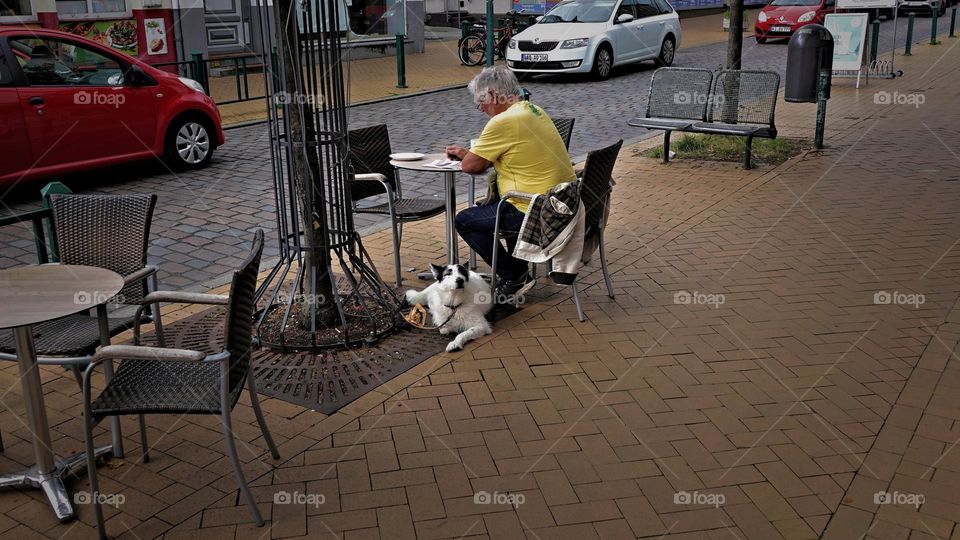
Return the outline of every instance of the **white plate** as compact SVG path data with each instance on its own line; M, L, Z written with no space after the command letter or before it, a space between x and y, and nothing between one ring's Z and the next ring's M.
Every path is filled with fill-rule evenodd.
M401 161L416 161L422 159L425 155L421 153L394 153L389 156L392 160Z

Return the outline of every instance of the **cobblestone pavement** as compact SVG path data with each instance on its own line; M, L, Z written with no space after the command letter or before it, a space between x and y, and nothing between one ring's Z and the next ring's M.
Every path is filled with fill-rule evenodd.
M275 231L268 141L263 124L227 130L228 143L219 150L211 166L198 172L173 174L161 164L146 164L92 173L67 181L76 191L114 193L137 192L156 193L159 198L150 247L150 262L161 265L161 282L167 287L202 288L217 281L238 263L244 241L255 227ZM533 93L534 99L553 116L577 118L571 144L571 154L577 157L622 138L628 141L655 135L647 130L626 126L626 120L644 111L652 63L620 69L618 75L604 83L571 78L537 78L525 84ZM349 121L354 128L377 123L388 123L394 148L399 151L439 151L450 141L464 145L482 129L486 118L472 108L465 90L451 90L431 94L359 106L350 109ZM28 227L9 228L0 242L0 267L36 262ZM785 41L758 46L750 37L744 43L743 68L768 69L783 72L786 53ZM724 43L679 50L675 66L717 68L725 59ZM440 196L440 175L404 174L404 194L421 196ZM918 17L914 36L919 42L929 33L929 18ZM888 50L892 42L891 22L884 23L880 50ZM36 203L3 201L13 212L33 207ZM357 216L358 228L377 224L371 217ZM276 255L276 242L270 241L265 254L267 258ZM463 194L467 183L462 177L457 189ZM32 200L36 191L27 193ZM940 30L946 32L946 20Z
M943 539L960 537L957 479L960 474L960 303L960 162L953 141L960 139L960 47L918 47L906 79L875 82L869 91L835 88L826 150L802 154L778 167L743 171L735 165L679 160L668 166L637 156L638 145L625 147L618 161L607 243L616 298L608 299L595 266L581 276L588 321L578 323L568 289L540 283L522 310L496 324L495 332L458 353L437 355L328 417L272 398L262 404L283 458L270 460L246 395L238 403L233 421L244 469L268 526L256 529L236 489L216 418L159 416L147 419L152 460L141 464L136 418L124 419L126 457L100 467L101 490L118 504L105 507L109 535L123 539L410 538L573 539ZM89 539L95 535L90 505L78 504L78 520L59 525L36 490L0 493L0 537ZM55 453L66 456L83 448L76 383L62 369L41 369ZM33 463L15 364L1 363L1 470L12 471ZM430 222L405 227L405 257L419 266L440 257L444 249ZM781 114L790 136L810 131L812 105L784 103ZM367 245L380 268L391 261L390 235L383 231L369 235ZM876 103L875 93L923 94L926 101ZM72 494L90 490L83 475L68 484ZM191 311L166 312L167 323ZM109 439L98 427L97 442Z

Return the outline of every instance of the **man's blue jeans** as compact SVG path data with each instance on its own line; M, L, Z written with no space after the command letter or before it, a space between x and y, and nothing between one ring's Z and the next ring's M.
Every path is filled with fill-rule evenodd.
M460 236L483 260L492 265L492 258L494 246L494 231L497 208L497 203L483 206L476 206L464 209L455 216L455 227ZM511 204L505 202L500 223L501 234L506 237L510 252L506 251L499 242L495 245L498 252L498 278L515 281L521 278L528 270L528 263L511 255L516 243L518 234L525 215Z

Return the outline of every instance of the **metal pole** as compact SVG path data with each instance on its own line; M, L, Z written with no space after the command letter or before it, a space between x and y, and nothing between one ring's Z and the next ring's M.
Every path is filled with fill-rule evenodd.
M904 55L907 56L911 56L912 45L914 25L915 17L913 13L909 13L908 18L907 31L905 48Z
M827 99L827 87L829 83L831 74L829 70L825 69L821 69L819 73L817 103L817 110L815 134L815 149L821 149L824 147L823 142L825 126L825 122Z
M486 67L492 67L494 63L494 7L493 0L486 0Z
M876 64L879 41L880 23L879 19L872 22L870 57L870 66L875 68Z
M957 7L954 7L951 11L951 17L949 29L949 37L956 37L955 34L956 17L957 13Z
M938 13L939 9L931 9L931 30L930 45L936 45L940 43L937 39L937 31Z
M399 32L396 36L397 73L397 88L407 88L405 76L405 58L404 49L405 45L404 40L405 36Z

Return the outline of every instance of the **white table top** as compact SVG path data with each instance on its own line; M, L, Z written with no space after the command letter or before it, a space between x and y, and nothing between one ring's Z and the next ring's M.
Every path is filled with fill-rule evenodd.
M16 267L0 271L0 297L2 304L0 311L0 328L10 328L34 324L81 312L104 303L118 293L123 287L123 279L119 274L102 268L74 265L47 264Z
M445 153L435 153L433 154L427 154L419 160L411 161L405 161L391 160L390 164L397 168L418 171L457 173L461 171L458 169L446 169L429 166L429 164L439 159L448 159Z

